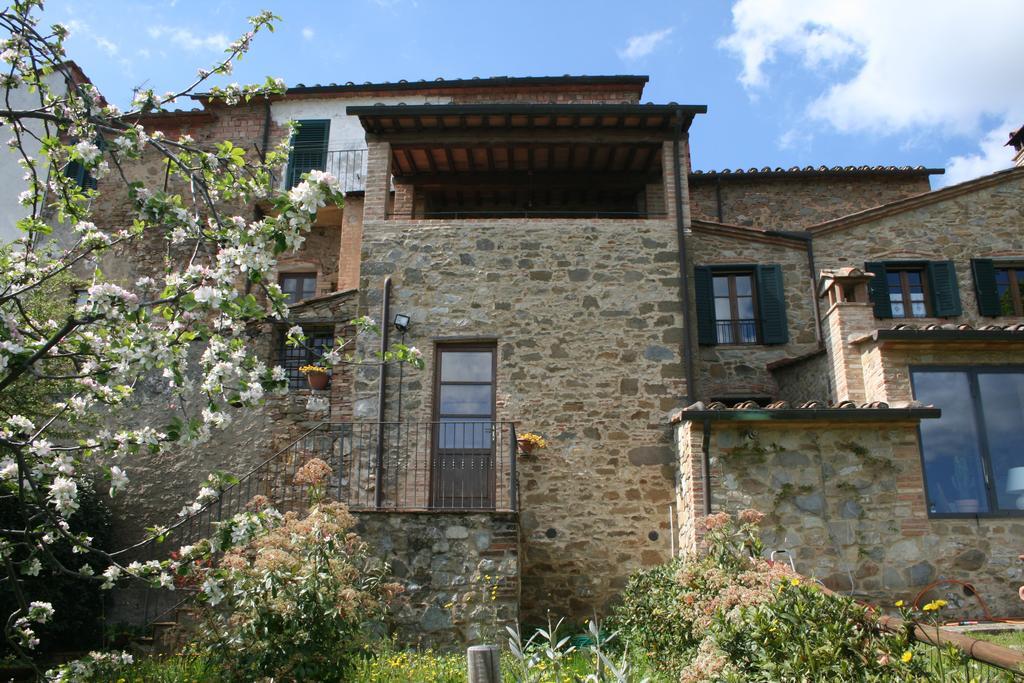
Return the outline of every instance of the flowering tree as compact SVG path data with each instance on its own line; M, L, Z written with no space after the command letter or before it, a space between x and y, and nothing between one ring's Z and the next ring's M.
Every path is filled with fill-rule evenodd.
M21 576L52 572L110 584L131 575L172 586L168 561L123 565L120 553L95 547L88 531L73 533L69 522L77 512L84 477L100 472L112 497L128 483L132 456L144 451L157 452L178 441L200 441L230 421L233 410L257 405L270 393L288 391L284 369L267 365L248 345L246 332L256 323L287 317L286 297L273 279L277 255L300 247L320 207L342 203L341 185L332 175L314 170L286 194L277 190L273 173L287 157L286 142L257 156L227 141L209 147L184 136L174 139L144 130L139 117L163 110L178 99L200 93L229 105L284 92L282 80L269 78L261 85L212 86L211 78L229 73L260 31L273 31L275 16L266 11L249 19L250 29L226 49L226 56L181 89L160 95L151 90L138 90L128 112L108 103L92 85L76 81L66 62L63 26L40 27L41 0L20 0L0 12L2 83L7 95L0 119L23 169L27 189L21 194L20 240L0 248L0 499L16 504L18 522L0 530L0 574L20 606L3 625L8 642L24 656L37 642L31 625L53 617L52 605L32 601L21 588ZM122 414L141 378L160 378L176 399L179 416L167 425L132 425ZM129 282L106 279L97 266L117 248L159 249L169 254L164 271ZM69 164L100 180L100 190L125 192L131 214L125 225L96 224L91 220L97 192L68 173ZM58 543L69 544L78 553L102 558L108 569L101 576L89 576L93 570L60 562L51 549ZM130 179L132 166L142 161L163 163L167 181L155 188ZM371 362L353 357L351 338L324 357L324 364ZM60 308L55 298L73 299L70 290L59 291L69 277L80 277L87 286L78 302ZM376 362L420 362L416 351L397 345ZM21 89L35 94L32 108L12 109L10 92ZM290 329L287 343L301 346L306 340L300 327ZM236 214L255 204L265 208L257 220ZM353 320L357 332L374 329L373 320ZM22 398L34 390L39 400L27 404ZM216 487L208 487L202 497L217 497ZM55 240L54 225L65 234ZM27 150L40 148L37 159Z

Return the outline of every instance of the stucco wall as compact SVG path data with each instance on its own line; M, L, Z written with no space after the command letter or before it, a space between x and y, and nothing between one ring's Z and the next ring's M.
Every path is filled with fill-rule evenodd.
M788 550L799 572L822 580L827 587L885 605L903 598L908 604L932 581L954 579L970 582L998 616L1024 616L1024 604L1016 598L1017 588L1024 579L1024 567L1017 559L1024 536L1024 519L928 519L915 423L849 422L746 422L740 423L714 422L710 442L713 512L755 508L768 515L763 524L766 552ZM701 424L680 423L676 433L682 471L696 471L695 488L700 492ZM957 586L941 586L926 595L950 600L957 615L976 618L981 616L978 604ZM680 515L681 547L693 549L700 538L702 499Z

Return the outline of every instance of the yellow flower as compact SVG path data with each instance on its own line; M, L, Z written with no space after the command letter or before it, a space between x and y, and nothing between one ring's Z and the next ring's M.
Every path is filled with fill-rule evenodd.
M910 662L913 656L912 652L908 650L903 653L900 660L904 663Z
M899 608L904 606L904 601L902 600L898 600L897 602L896 600L895 606Z
M796 586L800 585L800 580L798 579L792 579L790 583L791 583L792 586Z

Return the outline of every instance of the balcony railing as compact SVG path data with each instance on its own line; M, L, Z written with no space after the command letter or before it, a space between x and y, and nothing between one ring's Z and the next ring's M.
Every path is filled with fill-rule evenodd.
M302 174L314 169L328 172L338 178L344 192L364 191L368 157L366 148L324 151L320 149L303 150L293 149L285 178L285 189L289 189L301 181Z
M736 320L722 320L716 321L717 342L720 344L758 344L758 338L757 321L754 319L738 319Z

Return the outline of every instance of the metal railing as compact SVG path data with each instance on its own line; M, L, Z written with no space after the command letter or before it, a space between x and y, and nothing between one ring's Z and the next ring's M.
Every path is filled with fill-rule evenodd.
M344 502L354 511L517 511L518 497L516 462L517 442L514 422L469 420L436 422L386 422L322 423L302 435L221 490L217 498L169 526L161 536L150 538L125 553L138 560L165 559L181 546L192 545L214 534L218 523L248 509L255 496L262 495L281 512L306 510L310 504L310 485L295 482L297 470L316 457L329 464L332 473L323 484L326 499ZM147 625L159 622L192 599L197 588L182 582L175 590L146 588L139 608Z
M334 150L324 151L320 149L293 149L285 177L285 189L289 189L300 181L302 174L314 169L328 172L338 178L344 192L364 191L368 159L366 147L356 149Z
M720 344L756 344L758 340L757 327L757 321L754 319L738 319L736 320L722 320L716 321L716 326L717 342Z

